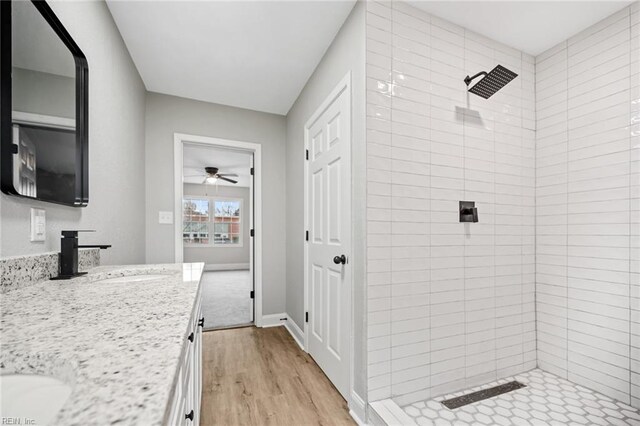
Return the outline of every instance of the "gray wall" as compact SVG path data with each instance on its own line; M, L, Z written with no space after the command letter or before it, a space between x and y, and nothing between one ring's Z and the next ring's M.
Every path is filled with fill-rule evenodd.
M365 99L365 28L364 3L358 2L293 106L287 116L287 145L286 149L287 169L287 276L286 301L287 313L302 330L304 325L304 257L304 184L304 127L305 123L345 75L351 70L352 100L352 214L353 249L351 255L351 264L353 268L354 291L353 298L355 305L353 315L356 320L353 332L355 339L355 391L364 399L366 391L364 384L366 368L364 345L365 291L364 285L365 249L365 228L364 224L365 210L365 117L364 103Z
M184 184L184 188L183 192L184 196L203 196L208 198L219 197L227 197L231 198L242 199L241 217L242 229L242 239L243 243L242 247L214 247L210 246L206 247L184 247L184 262L205 262L207 266L212 265L237 264L249 264L250 260L250 238L249 234L250 230L250 191L248 187L227 186L219 185L218 186L197 184Z
M284 116L264 113L148 92L146 115L146 262L151 263L174 262L174 225L158 225L158 211L174 211L173 153L174 132L258 143L262 145L262 201L263 221L262 225L263 245L263 314L267 315L284 312L285 288L285 259L282 255L285 251L285 147L286 129Z
M75 119L75 78L21 68L13 67L12 72L12 111L23 112Z
M86 55L89 66L89 117L90 199L88 207L80 209L21 199L4 195L0 195L0 257L59 250L60 229L96 229L98 233L81 236L84 243L110 243L114 247L101 253L102 263L111 264L144 263L144 128L145 88L104 2L49 2L51 7ZM46 243L30 243L29 207L45 208L47 215Z

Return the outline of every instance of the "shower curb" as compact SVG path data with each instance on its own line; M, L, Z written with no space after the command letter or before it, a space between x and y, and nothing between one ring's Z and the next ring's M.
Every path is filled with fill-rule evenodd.
M407 414L400 406L391 399L385 399L370 403L369 406L372 412L370 412L369 418L371 426L418 426L414 419Z

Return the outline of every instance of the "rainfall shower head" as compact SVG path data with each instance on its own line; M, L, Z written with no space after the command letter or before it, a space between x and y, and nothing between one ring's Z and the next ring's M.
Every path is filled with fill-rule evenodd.
M498 64L493 70L487 73L483 71L471 77L467 76L464 80L467 86L476 78L481 75L485 75L482 79L468 90L468 91L486 99L490 97L515 78L517 74Z

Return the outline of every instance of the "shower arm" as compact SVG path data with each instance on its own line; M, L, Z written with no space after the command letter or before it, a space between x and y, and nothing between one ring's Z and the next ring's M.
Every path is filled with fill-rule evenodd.
M465 83L468 87L473 80L482 75L487 75L487 72L481 71L483 72L480 72L471 77L467 75L464 80Z

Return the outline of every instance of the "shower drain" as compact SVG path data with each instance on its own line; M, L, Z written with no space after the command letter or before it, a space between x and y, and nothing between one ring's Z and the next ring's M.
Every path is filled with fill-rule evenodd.
M517 381L512 381L489 388L477 391L457 397L441 401L443 405L452 410L473 403L493 397L519 389L526 387L527 386Z

